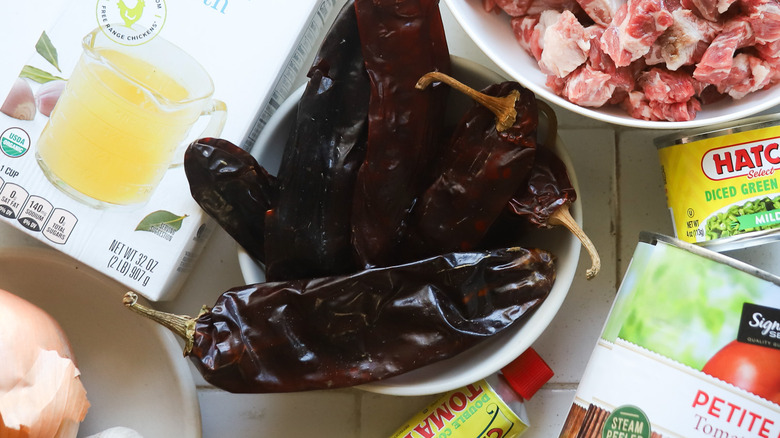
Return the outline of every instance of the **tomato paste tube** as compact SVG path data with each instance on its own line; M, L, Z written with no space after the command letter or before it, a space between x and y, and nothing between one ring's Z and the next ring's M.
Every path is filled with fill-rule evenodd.
M747 119L714 129L701 130L683 135L666 136L656 140L665 181L668 206L672 215L676 237L682 241L699 244L720 252L761 243L780 236L780 171L780 114Z
M485 379L444 394L412 418L403 426L391 435L391 438L429 438L438 437L459 438L492 437L513 438L519 436L527 430L529 426L523 401L530 399L553 375L552 371L535 350L529 348L515 360L502 369L500 373L489 376Z

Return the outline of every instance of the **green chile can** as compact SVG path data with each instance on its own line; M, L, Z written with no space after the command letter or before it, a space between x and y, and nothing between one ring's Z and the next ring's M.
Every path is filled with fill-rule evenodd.
M662 167L668 204L677 238L685 242L694 243L719 251L725 251L754 245L780 238L780 137L780 114L747 119L720 126L657 138L656 142Z

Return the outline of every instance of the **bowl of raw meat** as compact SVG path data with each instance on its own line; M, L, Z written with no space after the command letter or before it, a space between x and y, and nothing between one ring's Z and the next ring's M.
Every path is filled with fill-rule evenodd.
M423 395L440 393L472 383L501 369L531 346L554 318L568 293L575 276L586 277L585 269L579 266L581 244L577 238L561 225L548 229L532 228L507 245L546 249L555 256L555 281L545 300L522 320L455 356L382 380L359 386L370 392L399 395ZM280 166L281 156L290 133L290 128L295 121L298 104L304 89L299 87L279 108L266 125L251 151L259 164L275 175ZM461 58L453 57L452 68L453 77L469 86L480 89L491 84L503 82L506 78L482 66ZM567 171L572 187L578 191L578 185L569 155L564 145L549 126L547 116L540 111L539 118L539 142L547 144L544 134L555 135L555 140L550 147L563 163ZM257 262L244 249L239 249L238 258L244 279L248 284L266 281L266 266ZM452 123L458 120L463 111L472 105L471 100L453 91L448 98L447 119ZM582 208L579 195L571 205L571 215L576 222L582 223Z
M674 129L713 125L752 115L780 104L780 3L776 0L738 0L665 2L660 0L444 0L458 22L479 47L505 72L545 100L590 118L625 126L661 129Z

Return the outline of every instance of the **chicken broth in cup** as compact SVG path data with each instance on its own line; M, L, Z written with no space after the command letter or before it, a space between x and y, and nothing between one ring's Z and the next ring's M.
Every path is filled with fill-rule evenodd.
M180 150L191 127L202 114L213 116L205 135L218 135L224 122L225 104L212 98L213 86L211 79L199 64L174 45L159 37L142 45L124 46L114 43L97 28L83 39L83 53L38 142L37 159L45 174L54 184L73 197L96 207L141 204L148 199L174 159L175 153Z

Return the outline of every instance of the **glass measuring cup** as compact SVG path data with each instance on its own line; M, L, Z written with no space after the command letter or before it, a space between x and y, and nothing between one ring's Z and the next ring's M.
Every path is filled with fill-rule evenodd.
M71 196L94 207L122 206L146 203L169 167L181 164L185 140L192 126L203 116L211 118L200 137L220 135L227 115L225 102L212 98L214 87L211 77L197 61L180 48L159 36L140 45L121 45L111 40L98 28L86 35L82 43L83 52L38 141L36 155L39 164L50 181Z

